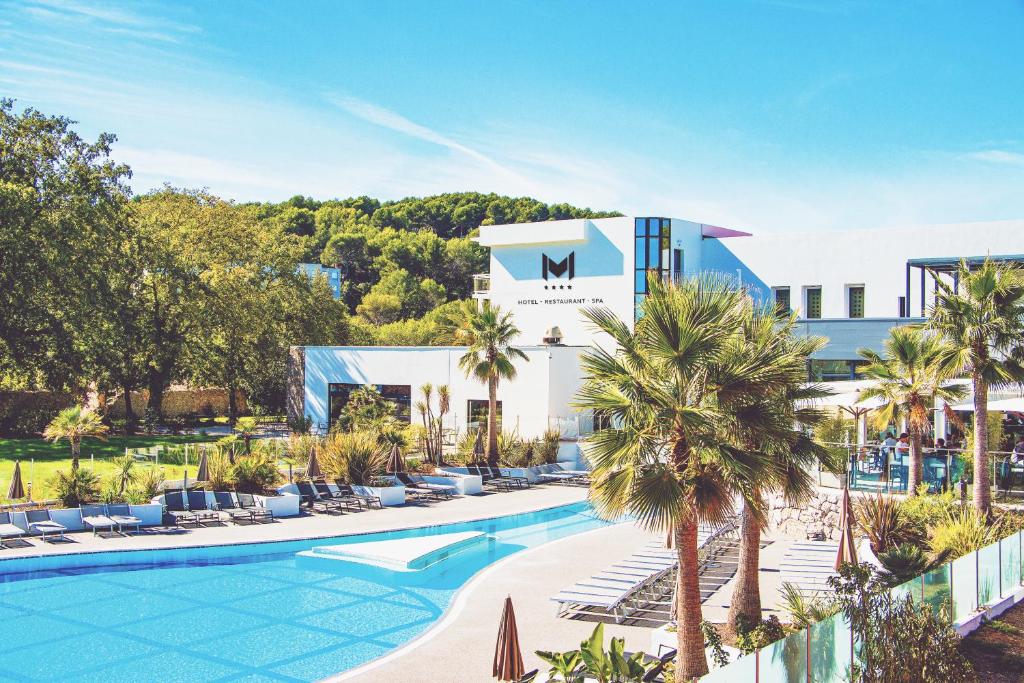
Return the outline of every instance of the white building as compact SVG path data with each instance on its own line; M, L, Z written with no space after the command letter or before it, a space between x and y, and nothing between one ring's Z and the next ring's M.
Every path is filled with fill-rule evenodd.
M1024 262L1024 221L1013 221L842 232L754 235L730 229L664 217L620 217L481 227L479 243L490 248L490 272L476 277L475 295L512 312L530 362L519 364L520 378L499 388L504 423L510 429L514 419L521 436L537 436L551 420L562 422L574 415L569 402L580 382L578 358L582 348L602 342L584 322L580 309L604 306L631 325L644 294L649 270L668 280L710 271L734 278L757 299L797 311L803 332L830 338L830 344L812 359L810 374L816 380L854 379L859 347L878 347L892 326L921 321L933 297L932 271L950 279L950 269L962 258L980 260L987 256ZM396 402L414 400L419 386L426 382L451 385L455 417L464 425L471 421L470 402L487 398L484 385L466 378L457 365L460 348L313 348L293 350L289 384L289 414L305 414L316 424L329 424L344 399L345 385L373 384L386 388ZM565 346L537 346L552 326L560 328Z

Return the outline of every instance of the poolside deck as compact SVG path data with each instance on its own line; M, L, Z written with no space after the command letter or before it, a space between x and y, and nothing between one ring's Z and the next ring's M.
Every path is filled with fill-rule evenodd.
M12 558L116 550L164 549L169 548L307 539L448 523L531 511L585 500L587 491L583 488L560 486L537 486L519 491L464 496L425 505L410 505L338 515L310 514L278 520L269 524L239 525L228 524L196 528L154 528L126 537L101 538L88 532L70 533L64 543L43 542L36 538L29 539L32 546L0 549L0 572L3 572L3 560Z

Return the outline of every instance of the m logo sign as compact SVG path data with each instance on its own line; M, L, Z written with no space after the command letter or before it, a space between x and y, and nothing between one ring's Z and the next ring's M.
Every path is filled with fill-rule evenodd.
M542 254L542 276L544 280L549 280L549 274L555 278L560 278L567 273L567 280L573 280L575 273L575 265L574 252L570 252L568 256L560 261L556 261L550 258L546 254Z

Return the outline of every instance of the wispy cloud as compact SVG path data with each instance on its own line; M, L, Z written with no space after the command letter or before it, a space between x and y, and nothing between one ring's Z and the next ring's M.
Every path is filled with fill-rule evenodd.
M47 22L71 22L103 31L148 40L172 43L179 42L181 35L198 33L202 30L198 26L174 21L164 16L149 16L125 8L107 4L100 5L78 0L32 0L23 7L24 12L40 20Z
M1005 150L991 149L970 153L966 155L969 159L997 164L1020 166L1024 167L1024 154Z
M399 113L357 98L332 94L328 94L325 99L353 116L372 124L424 141L435 144L465 155L499 172L515 178L520 178L519 174L482 152L430 128L412 121Z

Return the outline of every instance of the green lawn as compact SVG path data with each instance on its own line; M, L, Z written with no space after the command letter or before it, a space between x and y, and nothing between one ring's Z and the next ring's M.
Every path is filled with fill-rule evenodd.
M30 476L33 483L32 498L38 500L52 497L48 481L56 470L69 469L71 464L70 449L66 442L51 443L41 439L0 439L0 499L5 500L15 461L20 459L23 480L27 486ZM105 442L94 439L87 439L83 442L81 464L84 468L94 466L96 472L103 477L113 469L110 459L124 454L126 448L141 448L162 445L175 445L212 441L212 437L199 435L179 436L112 436ZM183 465L161 462L160 466L166 479L181 479L184 469ZM95 465L89 458L95 455ZM190 470L194 473L195 465L191 464ZM140 462L139 467L147 466ZM34 465L30 464L34 458Z

